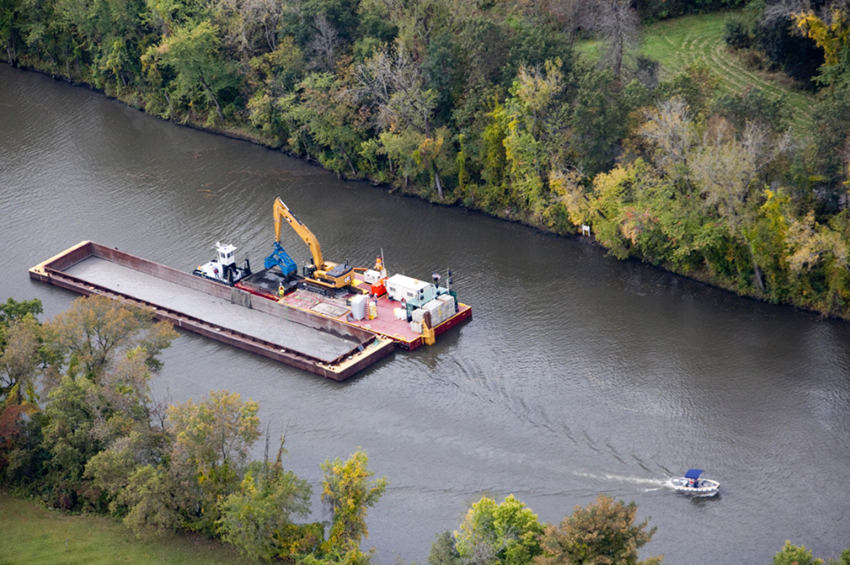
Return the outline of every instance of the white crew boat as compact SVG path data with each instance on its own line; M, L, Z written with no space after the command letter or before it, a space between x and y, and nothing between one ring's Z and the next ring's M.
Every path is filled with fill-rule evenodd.
M674 478L670 478L670 484L674 490L684 494L696 496L712 496L717 495L720 483L713 480L700 478L704 470L694 469L689 469L684 477Z

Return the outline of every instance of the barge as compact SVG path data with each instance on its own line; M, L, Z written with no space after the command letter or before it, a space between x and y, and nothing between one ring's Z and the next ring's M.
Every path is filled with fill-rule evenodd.
M259 297L242 289L225 285L175 269L90 241L84 241L28 270L31 278L85 295L102 295L130 304L152 309L157 319L169 321L174 326L337 381L342 381L390 354L394 348L393 340L364 328L284 303Z
M398 274L389 277L381 255L371 270L325 260L318 239L278 198L274 205L275 238L273 252L265 260L264 269L254 274L247 259L240 268L235 261L236 246L216 242L217 257L187 273L87 240L29 269L31 278L86 295L97 294L153 310L155 317L184 329L340 382L389 354L396 345L407 350L434 344L437 336L472 317L472 307L459 302L457 293L452 288L452 274L449 270L445 287L439 284L441 276L434 272L430 283ZM297 265L279 243L282 223L287 222L309 247L312 259L299 276Z
M273 300L309 315L318 316L355 328L365 330L394 341L400 348L411 351L427 343L432 344L436 337L448 330L472 318L472 309L469 305L458 302L456 312L430 329L432 333L414 330L407 319L397 319L395 314L402 304L387 293L377 296L372 295L369 299L375 306L372 316L365 316L359 320L351 315L351 300L359 295L370 295L371 284L365 280L365 269L357 268L354 273L350 292L333 297L320 295L306 288L292 288L292 278L283 276L275 269L267 269L254 274L236 283L235 287L256 296ZM285 289L283 297L279 297L279 290L282 285Z

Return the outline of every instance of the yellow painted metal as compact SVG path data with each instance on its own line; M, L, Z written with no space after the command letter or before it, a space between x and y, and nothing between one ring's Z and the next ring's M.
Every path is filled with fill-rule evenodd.
M425 344L429 346L434 345L435 341L435 333L434 329L430 328L424 320L422 323L422 337Z
M281 222L284 218L306 244L310 250L316 270L313 277L305 277L313 282L331 288L341 288L353 284L355 280L353 270L350 268L337 276L333 276L328 273L338 265L329 261L325 261L318 240L311 230L295 216L281 199L277 198L274 204L275 241L280 242Z

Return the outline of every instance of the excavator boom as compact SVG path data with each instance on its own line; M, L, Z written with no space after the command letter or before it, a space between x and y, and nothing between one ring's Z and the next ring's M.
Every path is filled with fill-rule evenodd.
M274 215L275 241L280 244L281 220L285 219L308 246L310 250L313 260L313 264L319 269L324 270L325 266L323 256L320 245L317 239L310 229L299 220L297 218L280 198L276 198L274 205Z
M274 204L274 215L276 250L280 248L280 233L282 220L285 219L288 223L308 246L312 255L313 264L304 267L304 274L305 278L325 287L334 288L341 288L352 284L354 280L353 268L345 263L338 264L325 261L318 240L308 227L301 222L289 209L281 199L277 198Z

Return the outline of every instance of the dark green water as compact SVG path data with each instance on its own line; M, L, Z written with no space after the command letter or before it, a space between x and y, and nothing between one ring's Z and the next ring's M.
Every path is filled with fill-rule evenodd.
M231 241L257 265L271 249L273 201L279 195L317 235L328 258L369 266L382 248L391 271L426 278L433 270L453 268L460 298L474 307L474 321L442 337L436 346L411 353L399 352L342 386L193 335L182 336L164 356L165 369L155 382L156 395L178 401L200 397L213 388L229 388L261 402L261 419L279 431L287 424L288 467L318 485L322 460L365 448L374 470L392 481L387 494L369 514L370 540L382 564L392 563L396 555L423 563L436 532L455 528L466 507L484 491L499 496L515 493L546 521L556 521L602 492L639 503L639 517L651 516L659 531L643 555L664 553L670 564L768 563L787 538L812 548L821 557L835 556L850 543L850 342L850 324L738 298L633 262L618 262L584 242L543 235L523 227L389 193L362 183L346 183L317 168L260 147L182 128L152 118L89 91L0 65L0 300L41 298L48 318L68 307L76 295L28 279L27 268L87 238L187 271L210 258L215 240ZM662 486L665 479L694 465L722 483L721 497L691 501ZM310 259L306 247L293 232L283 231L284 245L300 264ZM324 517L316 495L317 517Z

